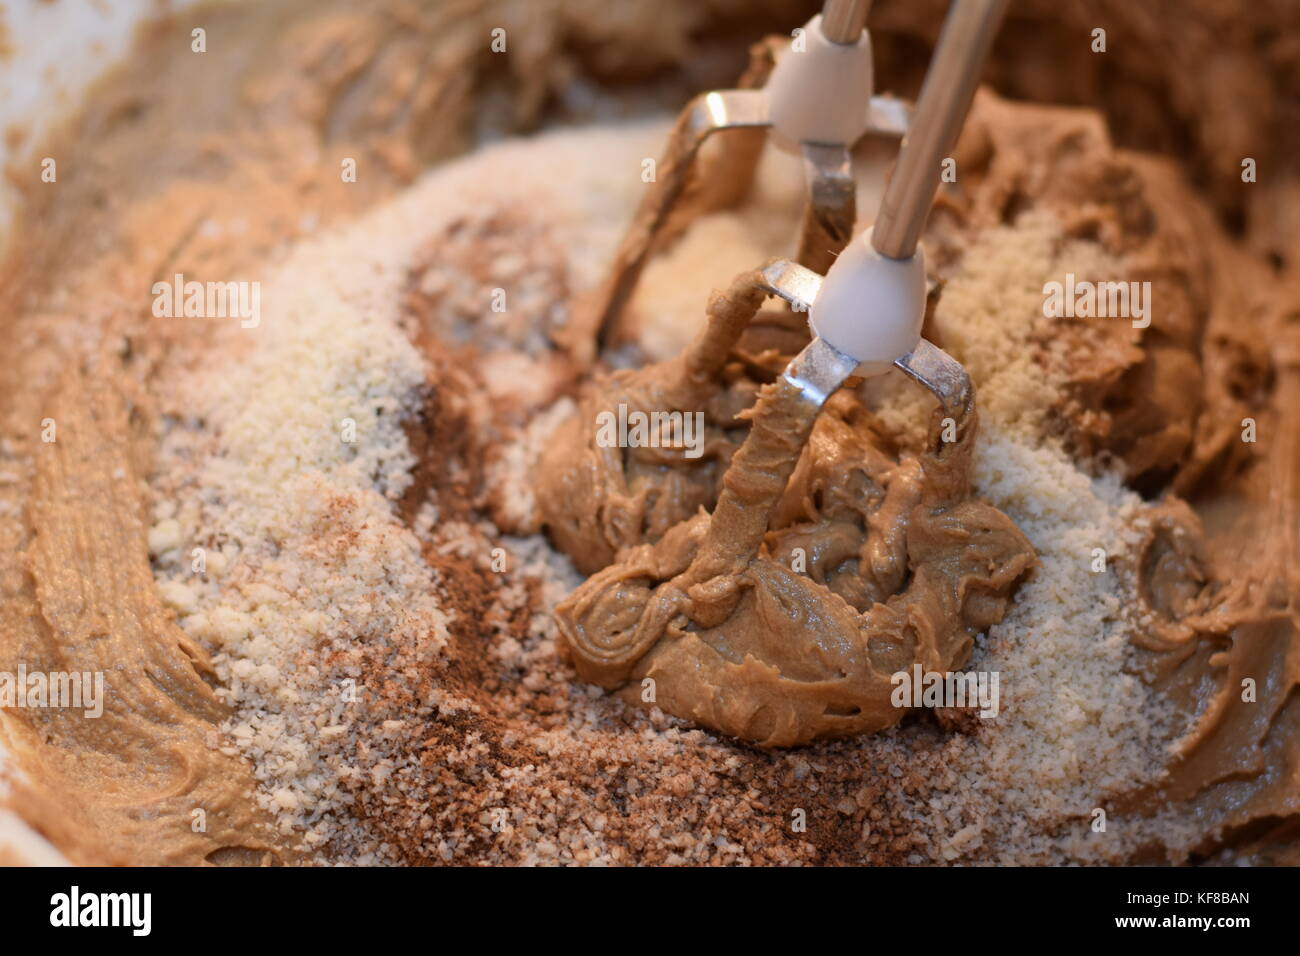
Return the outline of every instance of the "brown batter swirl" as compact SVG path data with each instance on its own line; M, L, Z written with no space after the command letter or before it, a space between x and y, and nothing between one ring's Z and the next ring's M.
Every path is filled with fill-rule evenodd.
M652 525L591 524L584 529L577 516L589 499L549 497L557 541L582 565L622 543L614 563L598 571L555 611L581 677L709 727L768 746L788 746L826 737L877 731L899 722L907 711L891 704L892 675L918 662L928 671L950 672L969 661L974 636L1002 618L1015 585L1034 562L1032 546L1003 513L971 498L970 473L976 430L975 412L957 426L956 441L942 441L943 414L936 410L926 451L896 462L870 443L869 416L851 393L840 393L822 415L784 377L761 388L745 443L732 456L712 515L700 509L659 536ZM703 398L708 386L701 376L714 369L762 300L750 273L710 303L710 327L680 360L618 377L619 394L662 401ZM619 449L597 449L593 436L577 449L559 443L544 465L544 487L625 488ZM656 473L637 462L638 501L663 501L671 514L685 509L678 472L663 464ZM571 420L566 437L592 430L590 417ZM698 502L709 489L698 472L692 489Z

